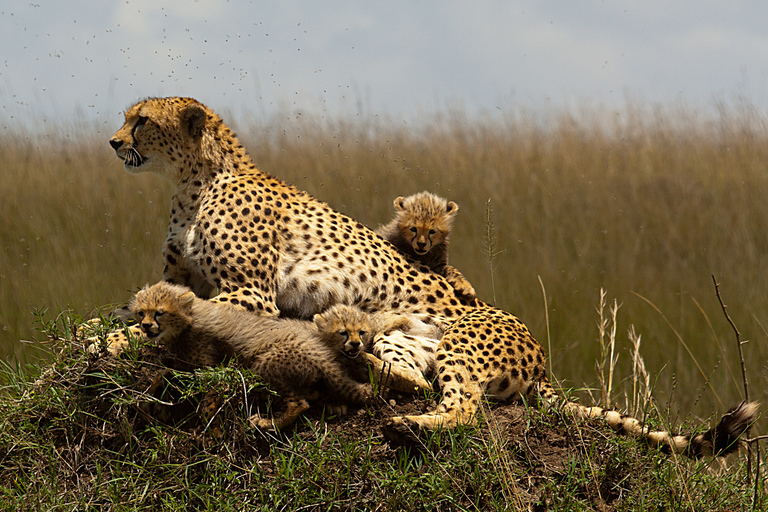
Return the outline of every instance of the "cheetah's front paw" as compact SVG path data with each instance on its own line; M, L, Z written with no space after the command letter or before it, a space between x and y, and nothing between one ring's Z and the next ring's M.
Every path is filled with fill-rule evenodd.
M362 355L373 370L373 374L377 381L384 387L395 391L409 393L416 393L421 390L432 390L432 385L424 377L423 375L409 368L398 366L383 361L374 355L369 353L363 353Z

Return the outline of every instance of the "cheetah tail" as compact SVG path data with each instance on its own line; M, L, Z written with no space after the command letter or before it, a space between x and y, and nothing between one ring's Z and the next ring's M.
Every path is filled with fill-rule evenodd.
M539 388L539 394L548 403L562 402L578 419L604 418L611 428L622 434L645 439L650 445L661 448L664 453L673 453L685 455L693 458L725 456L737 450L740 444L740 438L755 420L758 409L758 402L744 402L731 408L714 427L701 434L693 435L674 435L666 431L654 431L644 425L637 419L612 410L599 407L588 407L572 402L564 401L554 390L548 381L544 381Z

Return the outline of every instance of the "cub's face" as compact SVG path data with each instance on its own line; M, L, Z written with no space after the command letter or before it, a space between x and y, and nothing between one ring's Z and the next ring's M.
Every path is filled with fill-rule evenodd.
M180 331L181 323L179 318L172 313L167 313L161 305L155 309L151 308L140 309L135 313L139 320L142 331L146 334L149 339L157 339L161 341L166 338L172 337Z
M419 257L428 253L434 248L444 243L451 229L454 216L458 210L458 206L455 202L446 200L428 192L424 192L407 197L399 197L395 199L394 206L396 211L397 225L402 237Z
M446 233L435 226L423 223L406 223L401 225L400 228L403 238L410 244L416 254L421 256L427 254L434 247L440 245L444 241Z
M191 305L194 295L191 291L180 293L166 283L158 283L157 285L141 290L134 298L129 305L130 310L139 323L140 328L146 335L150 339L160 342L170 341L191 325Z
M359 356L363 352L370 348L373 335L368 315L356 308L348 306L335 306L321 314L315 315L314 320L323 342L333 350L353 359Z

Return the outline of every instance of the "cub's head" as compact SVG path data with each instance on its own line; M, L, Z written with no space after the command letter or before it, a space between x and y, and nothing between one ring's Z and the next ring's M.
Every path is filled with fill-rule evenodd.
M224 123L211 109L191 98L169 97L167 98L150 98L137 103L125 111L125 123L113 136L109 142L118 157L122 160L127 171L133 173L147 171L157 173L175 182L179 180L183 170L193 168L193 160L201 153L203 134L212 134Z
M364 351L370 348L373 334L368 315L356 307L344 305L336 305L313 317L323 342L336 352L340 352L350 358L356 358Z
M394 202L397 218L397 225L402 237L407 241L417 255L422 256L441 244L445 243L452 227L453 220L458 210L458 206L455 202L450 201L428 192L421 192L412 196L396 198Z
M162 343L171 341L185 329L191 325L192 306L195 296L191 290L185 287L164 282L160 282L152 286L146 287L139 291L130 303L129 308L138 321L141 329L148 337Z

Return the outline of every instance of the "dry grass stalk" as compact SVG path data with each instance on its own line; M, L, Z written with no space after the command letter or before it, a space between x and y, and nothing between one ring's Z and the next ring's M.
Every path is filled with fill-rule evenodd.
M538 276L539 283L541 288L544 301L544 306L545 320L547 335L547 361L549 366L548 373L549 377L552 381L556 381L552 369L552 361L551 338L549 318L549 310L547 296L545 287L543 282L540 276Z
M599 317L598 325L600 350L600 358L596 364L601 388L601 404L606 407L611 407L611 396L613 388L613 378L615 366L618 360L618 354L615 354L616 334L617 325L616 320L619 307L620 307L615 299L606 316L606 308L607 306L605 290L601 288L599 304L597 310Z
M637 417L639 411L646 410L647 405L651 398L651 393L650 376L646 370L644 361L640 353L641 335L636 332L634 325L631 325L628 331L628 337L633 346L632 351L632 380L633 384L632 405L628 404L628 409L632 410L632 416Z
M498 250L497 245L497 239L496 230L494 222L492 198L489 198L486 203L485 214L485 227L483 239L483 250L488 260L490 279L490 283L494 305L496 302L496 291L494 275L496 264L496 259L503 251Z

